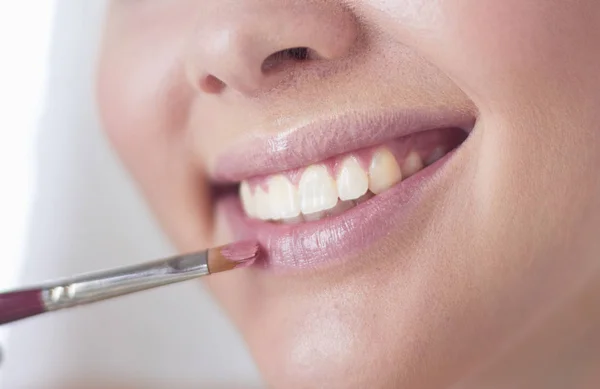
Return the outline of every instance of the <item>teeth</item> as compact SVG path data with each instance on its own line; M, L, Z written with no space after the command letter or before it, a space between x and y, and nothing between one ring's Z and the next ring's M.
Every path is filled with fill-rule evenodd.
M367 192L369 183L368 177L356 158L352 156L345 159L342 163L340 169L336 182L339 199L343 201L357 199Z
M283 219L293 218L300 215L300 207L298 193L296 189L286 177L282 175L277 175L269 178L268 189L268 197L270 205L271 218L276 220Z
M339 200L335 207L328 210L327 213L328 216L333 216L338 215L354 207L355 205L354 201L343 201Z
M303 217L305 221L316 221L321 219L325 217L326 215L327 214L323 211L319 212L317 212L310 214L304 215L304 217Z
M424 163L428 166L434 163L440 159L445 155L445 151L440 147L437 147L427 159Z
M284 224L296 224L300 223L304 221L304 217L301 215L297 216L296 217L283 219L282 222Z
M444 150L440 148L435 149L424 162L416 151L410 152L405 159L401 168L390 150L383 147L373 153L367 173L362 167L357 156L349 155L338 163L339 169L336 180L331 176L327 167L321 163L309 166L302 172L298 185L294 185L286 175L278 174L268 177L265 185L256 185L253 194L248 181L243 181L240 186L240 197L244 210L249 217L267 220L279 221L284 224L294 224L306 221L312 221L340 214L357 205L362 203L392 187L402 180L420 171L425 165L433 163L444 155Z
M300 207L303 214L306 215L323 211L332 208L336 205L338 198L336 184L330 175L325 166L321 165L310 165L303 173L299 183L299 187Z
M256 215L259 219L267 220L271 219L271 212L269 199L268 195L260 186L256 188L254 196L255 210Z
M423 169L423 162L421 158L417 152L413 151L412 150L406 158L403 164L402 170L403 180L413 175L417 172Z
M372 158L369 170L369 189L375 194L379 194L395 185L402 180L402 173L394 156L389 150L382 148L375 152Z
M251 217L257 217L255 206L255 199L251 192L250 187L247 181L243 181L240 186L240 196L242 203L244 209L247 215Z

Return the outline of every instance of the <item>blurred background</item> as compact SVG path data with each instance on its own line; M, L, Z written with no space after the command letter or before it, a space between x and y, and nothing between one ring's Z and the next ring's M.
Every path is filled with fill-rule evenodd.
M99 127L93 95L94 66L106 0L21 0L0 2L0 135L0 170L2 186L0 229L0 289L171 255L175 252L163 236L103 136ZM4 355L0 367L0 389L73 387L164 388L260 388L257 373L238 335L197 281L91 306L44 316L0 328L0 344Z

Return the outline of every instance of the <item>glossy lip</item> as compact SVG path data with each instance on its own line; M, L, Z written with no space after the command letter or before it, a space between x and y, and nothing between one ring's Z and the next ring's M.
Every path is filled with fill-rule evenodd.
M238 196L234 195L223 197L217 202L218 212L225 212L237 239L257 239L268 254L255 267L261 264L268 269L309 269L332 263L349 257L410 222L411 216L428 192L435 190L437 182L444 172L443 168L457 150L453 150L438 161L387 191L337 216L293 225L276 224L248 218L243 211ZM363 115L349 114L334 119L310 123L269 138L256 138L244 144L221 158L215 176L217 180L237 182L254 176L270 174L311 164L339 154L384 143L389 140L428 130L459 127L469 131L474 125L475 117L467 112L456 110L415 110L401 112Z
M378 113L373 112L349 113L326 119L315 120L301 124L273 136L256 137L242 142L218 158L212 177L215 182L238 182L251 177L270 174L301 167L324 160L333 156L380 144L390 140L423 131L453 127L468 130L472 128L475 121L474 115L466 110L421 108L408 110Z
M257 239L265 250L266 255L253 265L277 271L312 269L328 265L347 258L370 246L394 230L410 224L411 216L425 195L436 188L436 182L444 173L444 167L457 150L453 150L438 161L390 189L347 211L334 217L291 225L276 224L248 218L242 209L239 198L234 195L222 199L218 205L218 211L225 213L237 239Z

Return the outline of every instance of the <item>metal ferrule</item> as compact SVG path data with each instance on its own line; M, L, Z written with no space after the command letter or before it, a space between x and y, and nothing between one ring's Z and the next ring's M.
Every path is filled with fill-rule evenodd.
M208 250L197 253L177 256L149 263L101 272L93 273L57 282L43 287L42 299L48 311L52 311L98 301L195 278L209 274L208 265Z

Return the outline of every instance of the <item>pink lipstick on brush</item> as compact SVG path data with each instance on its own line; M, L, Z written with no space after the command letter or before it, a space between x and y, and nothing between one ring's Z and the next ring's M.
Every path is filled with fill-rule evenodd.
M199 252L181 255L132 266L82 275L33 287L0 293L0 325L48 312L96 302L166 285L239 268L249 266L260 256L259 242L251 241L243 241Z

